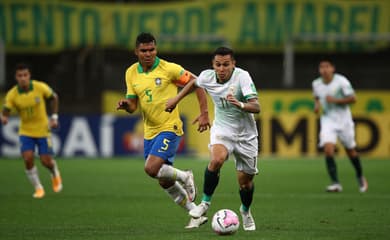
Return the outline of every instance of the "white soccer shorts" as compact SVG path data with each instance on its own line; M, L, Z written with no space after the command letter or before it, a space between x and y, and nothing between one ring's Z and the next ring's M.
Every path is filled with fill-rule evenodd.
M337 138L338 138L344 147L348 149L352 149L356 147L354 123L352 121L348 121L343 123L339 123L321 120L321 125L320 136L319 134L320 139L319 146L322 147L327 143L331 143L336 144L337 142Z
M244 172L251 175L254 175L258 173L257 165L258 151L258 139L256 135L235 135L225 129L218 128L214 125L211 129L210 136L210 146L216 144L221 144L225 146L230 154L233 154L236 166L236 170Z

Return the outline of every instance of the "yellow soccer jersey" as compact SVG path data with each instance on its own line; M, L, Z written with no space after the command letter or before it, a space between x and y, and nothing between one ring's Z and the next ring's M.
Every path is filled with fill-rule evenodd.
M182 122L179 115L178 106L171 113L165 112L165 107L167 100L176 96L178 91L178 85L184 85L190 78L190 73L186 71L179 65L160 59L156 57L155 63L150 71L144 72L141 65L137 62L128 68L125 75L126 79L127 91L126 98L138 98L139 105L140 105L144 123L144 139L152 139L161 132L166 131L173 132L179 136L183 135Z
M30 80L30 86L29 91L25 91L19 88L18 85L15 86L7 92L4 105L4 108L10 109L15 109L20 116L21 121L19 131L19 135L22 135L30 137L45 137L49 136L49 131L48 118L46 110L46 105L45 100L53 95L53 91L46 83L34 80Z

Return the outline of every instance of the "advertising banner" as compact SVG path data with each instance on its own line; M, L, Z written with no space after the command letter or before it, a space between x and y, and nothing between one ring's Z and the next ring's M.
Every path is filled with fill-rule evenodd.
M122 47L128 49L133 49L136 36L141 32L152 32L158 39L160 52L211 52L217 45L228 44L238 52L281 52L287 39L305 34L330 36L336 34L350 36L388 34L390 30L390 2L385 0L353 0L349 1L329 0L266 0L262 1L240 0L231 0L187 1L160 3L107 3L47 0L1 0L0 5L0 38L4 41L7 52L50 52L73 48L92 47ZM294 48L298 51L322 51L337 50L346 51L367 50L389 47L388 41L342 42L336 41L324 41L319 43L311 42L297 42Z
M81 157L107 157L129 155L143 155L143 122L141 117L137 115L124 117L108 115L60 115L60 129L53 130L51 138L53 143L54 152L57 156L68 157L80 156ZM3 126L0 125L0 156L15 157L20 155L20 149L18 131L19 119L13 116L7 125ZM185 142L185 137L183 137L179 146L178 153L187 153Z
M293 157L317 155L321 152L318 147L319 121L320 116L313 113L314 102L312 92L308 90L296 91L275 91L266 90L258 92L261 109L261 113L255 116L258 123L259 137L259 154L266 156L278 156ZM367 155L373 157L390 157L390 110L390 95L389 91L370 91L360 90L356 92L357 99L357 103L351 105L352 112L355 124L357 148L362 155ZM179 104L180 112L186 118L187 128L186 135L187 147L200 156L208 156L209 132L198 133L195 126L191 125L192 120L199 114L197 100L195 94L190 94ZM103 112L113 114L123 114L115 110L116 102L123 97L123 93L107 91L103 95ZM209 97L208 105L211 121L213 118L213 104ZM341 145L338 145L338 154L346 154Z

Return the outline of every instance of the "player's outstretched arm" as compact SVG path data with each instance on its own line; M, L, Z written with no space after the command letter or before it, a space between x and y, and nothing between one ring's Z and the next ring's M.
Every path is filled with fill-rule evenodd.
M200 114L193 122L193 124L198 123L198 131L201 132L205 131L211 127L209 119L208 110L207 99L205 90L202 88L198 88L195 90L196 92L200 108Z
M123 110L129 113L133 113L137 108L137 99L135 98L133 99L123 99L119 100L118 104L116 109L119 110Z
M173 98L167 100L165 111L168 112L172 112L173 110L176 106L182 99L196 88L198 87L195 84L195 78L192 78L178 94ZM207 106L207 98L206 100L206 108Z

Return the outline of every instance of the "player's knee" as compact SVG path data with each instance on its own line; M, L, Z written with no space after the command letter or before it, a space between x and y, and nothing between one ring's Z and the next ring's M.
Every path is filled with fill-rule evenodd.
M154 178L156 178L158 174L159 169L154 168L153 166L148 165L147 164L144 168L145 173L151 177Z
M240 183L240 190L247 190L247 191L251 190L253 185L251 181L246 182Z
M213 158L210 162L208 168L212 171L216 171L220 169L223 165L224 161L222 158Z

